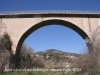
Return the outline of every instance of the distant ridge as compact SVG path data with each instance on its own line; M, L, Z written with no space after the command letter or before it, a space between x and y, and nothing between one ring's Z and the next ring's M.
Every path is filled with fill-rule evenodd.
M49 49L44 51L38 52L35 53L40 54L46 53L49 54L55 54L56 56L56 54L60 55L58 54L65 55L82 55L77 53L64 52L60 50L53 49Z

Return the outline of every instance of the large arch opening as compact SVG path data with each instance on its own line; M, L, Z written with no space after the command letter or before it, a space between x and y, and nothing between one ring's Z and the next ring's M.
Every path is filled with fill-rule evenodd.
M78 33L71 29L67 27L60 25L54 24L52 25L48 25L40 28L35 31L28 36L23 43L23 45L25 45L28 47L26 48L31 47L33 49L34 53L39 52L45 53L47 51L52 49L61 51L66 52L72 53L76 53L80 54L82 49L86 48L86 44L84 40Z
M83 39L88 38L89 38L87 34L81 29L72 23L62 20L54 19L50 20L43 21L35 25L25 32L20 39L17 46L16 50L16 54L15 54L17 58L17 62L15 63L18 63L18 60L20 52L21 47L24 41L31 33L40 28L44 26L56 24L65 26L70 28L78 33Z

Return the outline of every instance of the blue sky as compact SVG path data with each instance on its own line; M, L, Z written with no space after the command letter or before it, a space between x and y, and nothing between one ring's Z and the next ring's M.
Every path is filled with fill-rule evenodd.
M34 32L30 35L28 37L25 41L26 44L32 47L33 47L34 51L43 51L49 49L56 49L68 52L79 53L86 45L81 37L81 36L71 29L63 26L57 25L51 25L53 26L49 25L51 26L46 26L39 29ZM0 0L0 12L5 11L20 11L25 10L23 11L36 10L74 10L78 11L76 10L89 11L100 11L100 0Z
M55 49L60 50L65 52L80 53L81 50L85 48L86 45L82 37L77 33L73 30L67 27L60 25L51 25L47 26L40 28L31 34L25 41L25 44L26 42L29 46L33 47L33 48L36 52L39 51L44 51L48 49Z
M88 10L89 11L94 10L98 11L100 8L100 0L0 0L0 11L13 11L28 10Z

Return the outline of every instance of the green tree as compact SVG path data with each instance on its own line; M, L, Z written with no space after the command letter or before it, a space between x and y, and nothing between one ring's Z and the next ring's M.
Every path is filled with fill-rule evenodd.
M11 54L12 52L12 48L11 50L12 43L10 37L8 33L4 33L1 37L0 40L2 48L3 49L7 49Z

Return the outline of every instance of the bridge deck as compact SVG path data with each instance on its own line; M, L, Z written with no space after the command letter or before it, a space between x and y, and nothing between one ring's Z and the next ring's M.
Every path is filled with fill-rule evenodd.
M10 18L15 17L20 17L18 18L22 17L20 18L25 17L39 17L44 16L42 17L55 16L55 17L58 16L56 17L60 16L67 17L65 16L72 17L100 17L100 11L79 11L65 10L38 10L34 11L4 11L0 12L0 18L8 18L12 17Z

